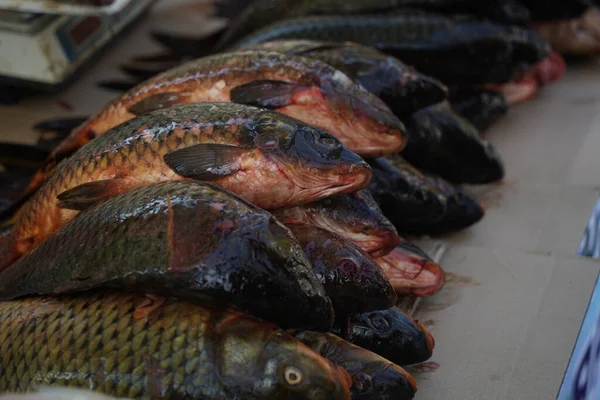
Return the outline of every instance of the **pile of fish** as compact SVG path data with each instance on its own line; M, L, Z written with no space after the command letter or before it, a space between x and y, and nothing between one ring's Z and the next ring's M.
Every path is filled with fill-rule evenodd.
M216 8L233 19L226 29L205 38L188 39L158 33L156 37L171 48L170 53L141 57L123 68L135 81L107 85L127 90L91 117L42 122L38 128L69 132L38 169L21 198L3 211L5 233L0 242L0 391L25 392L43 384L91 389L113 396L134 398L374 400L413 399L418 388L415 380L404 368L430 359L436 341L426 328L396 307L400 298L432 296L441 289L446 278L442 267L406 237L441 235L467 228L484 218L484 207L461 186L501 182L505 170L499 153L480 134L505 115L510 104L524 99L519 89L530 78L543 85L560 78L565 67L559 52L580 47L559 46L546 31L551 15L527 2L492 0L378 0L373 2L322 0L239 0ZM574 6L563 13L589 22L595 8Z

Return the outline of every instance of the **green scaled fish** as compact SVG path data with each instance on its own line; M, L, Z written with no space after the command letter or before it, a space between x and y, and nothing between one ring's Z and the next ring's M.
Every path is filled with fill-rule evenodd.
M183 399L226 400L350 400L350 378L343 369L334 365L277 327L236 311L215 309L184 302L148 298L141 295L104 293L50 298L32 298L0 303L0 392L28 392L39 386L54 386L87 389L122 398L179 400Z
M56 233L0 274L0 301L27 295L42 295L78 291L101 287L127 291L140 291L182 298L193 301L212 301L235 306L264 319L275 321L285 326L314 328L325 331L332 325L333 311L322 285L315 275L309 262L291 232L268 213L213 185L189 181L156 184L137 188L111 198L82 212ZM290 304L294 304L294 312L290 313Z

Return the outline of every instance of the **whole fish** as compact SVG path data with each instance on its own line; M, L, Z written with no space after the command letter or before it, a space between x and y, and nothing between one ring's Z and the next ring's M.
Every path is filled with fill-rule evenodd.
M0 303L0 392L24 392L48 385L87 389L118 397L145 399L175 399L238 400L287 399L350 400L350 378L343 369L334 365L277 327L236 311L222 310L169 300L157 305L142 295L105 293L80 295L75 297L31 298Z
M484 21L464 20L454 20L448 16L417 10L401 10L388 15L328 16L303 17L285 20L269 25L238 41L232 48L237 48L279 39L308 39L341 42L350 41L374 47L400 59L407 64L413 66L422 73L433 76L447 84L480 84L492 82L505 82L511 79L517 71L527 66L533 56L539 57L534 63L544 57L547 53L528 52L524 54L516 29ZM538 48L537 44L526 47L534 51ZM523 35L529 35L523 31ZM546 52L550 49L545 47Z
M403 157L416 167L437 175L455 184L465 183L476 184L490 183L500 180L504 177L504 167L500 156L490 143L481 138L477 129L466 120L455 113L447 102L432 106L419 111L413 115L409 122L411 136L406 148L402 153Z
M302 331L294 334L296 338L319 354L347 371L352 379L351 394L353 400L407 400L413 398L417 389L416 383L413 377L401 367L374 353L354 345L333 334L307 331Z
M424 0L378 0L366 2L362 0L256 0L247 7L230 22L229 27L223 34L215 49L222 50L235 41L263 27L280 21L312 15L324 15L345 16L372 14L382 14L413 7L418 7L431 10L446 11L468 11L474 8L473 3L482 3L481 10L493 9L497 1L493 0L484 1L480 0L460 0L456 1Z
M431 356L436 343L433 337L422 324L411 319L395 307L386 310L375 311L353 316L346 322L338 326L332 331L351 343L371 351L385 358L398 365L410 365L427 361Z
M0 270L38 244L75 215L76 211L60 207L79 208L90 202L149 183L187 179L211 181L237 194L260 207L268 209L297 205L339 193L356 191L368 183L371 173L365 162L347 149L328 133L276 112L232 103L204 103L183 105L149 113L120 125L93 141L59 165L58 171L23 208L9 236L0 243Z
M419 73L396 58L388 55L368 46L347 42L341 43L306 40L295 40L277 40L263 43L250 47L252 48L277 51L289 54L299 55L318 59L340 70L385 102L388 107L400 118L406 117L420 109L443 101L447 96L447 89L442 83L435 79Z
M330 302L310 263L292 233L267 212L212 184L188 181L161 183L137 188L111 198L82 212L59 231L0 273L0 301L28 295L44 295L106 287L127 291L142 291L183 298L192 301L214 300L222 304L235 306L261 318L274 321L286 326L301 326L326 330L332 324L333 312ZM289 304L294 304L294 313L290 313Z
M446 208L446 199L438 189L433 187L425 175L407 163L401 169L384 158L368 160L373 172L373 178L368 185L368 189L386 217L391 221L399 232L404 232L405 226L411 226L421 223L438 221L444 215Z
M380 267L366 254L353 244L334 233L314 226L299 224L294 224L288 226L301 245L308 259L312 263L314 272L323 285L327 294L331 300L336 315L347 315L392 307L397 301L396 293Z
M339 71L320 61L297 56L289 56L275 52L249 50L205 57L179 66L140 84L115 100L77 129L54 150L48 160L48 165L35 176L27 192L34 192L52 173L52 168L56 161L63 158L94 138L103 134L110 129L140 114L178 104L216 101L242 103L270 108L314 126L326 130L355 152L366 155L391 153L404 147L404 127L383 102Z
M495 123L502 118L508 113L509 105L503 93L497 90L469 88L462 88L452 91L450 101L452 109L462 117L469 121L479 132L483 132L487 130Z
M334 233L353 243L361 249L375 258L389 253L401 240L393 224L386 218L368 190L364 189L353 193L334 196L299 206L285 209L275 210L274 215L286 225L299 224L306 224L322 228Z
M445 274L443 269L418 247L409 242L403 242L388 254L375 260L383 270L397 294L401 296L407 296L407 295L419 297L431 296L441 290L445 282Z

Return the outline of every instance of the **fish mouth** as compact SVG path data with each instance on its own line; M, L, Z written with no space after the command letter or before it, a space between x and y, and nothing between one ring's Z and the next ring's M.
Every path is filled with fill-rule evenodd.
M418 327L423 333L425 337L426 345L430 355L431 353L432 355L435 345L435 340L433 336L423 325L423 324L418 321L415 321Z
M390 257L384 257L376 260L384 271L394 289L398 295L410 295L420 297L430 296L440 291L445 282L445 274L442 268L437 263L427 260L393 251Z

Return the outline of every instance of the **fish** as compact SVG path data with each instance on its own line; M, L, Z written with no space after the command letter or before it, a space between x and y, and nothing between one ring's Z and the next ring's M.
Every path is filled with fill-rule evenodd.
M504 0L490 1L484 2L477 0L472 1L458 2L448 2L447 5L431 8L436 11L447 13L447 12L472 15L477 17L482 18L505 25L509 25L528 26L531 21L531 14L528 8L516 1Z
M584 14L589 9L592 4L591 0L571 0L567 1L545 0L519 0L520 3L527 7L534 22L539 21L552 21L572 19L577 18Z
M262 208L269 209L293 206L337 194L359 190L367 184L372 174L367 163L326 132L274 111L231 103L200 103L181 105L148 113L118 126L82 148L74 155L60 164L56 173L30 200L19 214L10 235L0 243L0 270L34 247L76 215L77 210L89 203L145 184L186 179L210 181L231 191Z
M398 118L402 119L423 108L441 102L447 98L447 88L438 80L420 73L394 57L388 55L374 48L350 42L340 43L309 40L292 40L271 41L248 47L254 49L262 49L309 57L318 59L340 70L378 97L382 99Z
M491 126L508 114L509 106L506 98L502 92L498 90L473 88L465 87L467 88L460 88L452 92L450 99L451 106L453 110L468 121L481 133L487 131Z
M350 400L351 379L343 369L334 365L278 327L240 312L167 299L159 300L136 294L105 293L85 293L77 296L34 297L0 303L0 366L4 372L0 375L0 392L28 392L41 385L85 389L116 397L150 399L229 399L234 400L287 399Z
M308 331L301 331L293 334L294 337L325 358L346 370L352 379L351 394L353 400L405 400L413 399L418 387L413 377L399 366L372 352L354 345L340 338L334 334Z
M372 258L350 242L335 233L309 225L294 224L288 226L301 245L308 259L312 264L314 272L324 287L327 294L331 300L336 316L354 314L391 307L397 302L397 294L382 270Z
M427 222L432 222L440 220L446 211L446 198L437 188L433 187L424 174L407 163L401 168L393 164L386 158L381 157L367 160L372 168L373 176L367 187L384 214L393 224L400 233L404 232L405 227Z
M396 364L401 366L417 364L426 361L431 358L435 345L435 339L420 322L412 319L403 313L396 306L386 310L375 311L353 316L343 323L336 325L332 332L353 344L373 352Z
M531 57L545 58L546 53L525 52L521 49L538 49L537 45L526 46L519 38L531 36L526 31L484 21L466 20L455 20L448 16L420 10L400 10L386 15L360 15L314 16L289 19L271 24L241 39L230 47L233 49L279 39L307 39L340 42L350 41L374 47L401 60L405 63L414 67L420 72L438 79L447 84L483 84L493 82L501 83L509 81L519 71L540 60ZM550 51L547 45L543 50Z
M445 215L430 227L415 227L414 232L425 232L430 235L438 235L461 230L473 225L481 220L485 214L485 206L462 190L458 188L441 178L430 174L428 177L431 183L443 193L447 199L447 206Z
M435 262L425 253L421 249L409 242L403 242L387 255L376 259L377 264L381 267L396 292L400 296L407 296L424 297L433 295L441 290L445 282L445 273L441 266Z
M270 214L213 184L190 181L181 181L142 186L112 197L83 211L52 236L0 273L0 301L13 299L27 295L47 295L101 288L123 291L141 291L177 297L196 302L216 301L244 310L258 317L292 327L298 325L313 329L327 330L333 322L333 310L324 288L292 232ZM294 304L295 313L289 314L289 304Z
M556 21L541 21L534 24L535 31L549 43L555 51L563 55L580 56L591 56L600 54L600 7L595 6L588 8L585 12L578 16L573 18Z
M505 171L501 157L492 144L482 138L475 127L454 112L448 102L428 107L415 113L407 123L410 131L410 139L406 147L401 153L402 157L416 167L433 174L437 175L454 184L482 184L495 182L503 179Z
M341 72L320 61L297 56L289 56L276 52L248 50L215 55L195 60L165 72L137 86L113 101L75 130L55 149L48 159L46 167L36 174L27 192L32 194L52 173L56 162L71 154L87 142L137 115L178 104L218 101L240 103L269 108L329 132L353 151L363 155L386 154L401 150L405 143L405 127L381 101Z
M393 224L386 218L368 190L363 189L356 192L334 196L295 207L274 210L273 214L286 225L297 224L306 224L322 228L334 233L353 243L365 252L369 253L373 257L378 257L387 254L402 240Z

